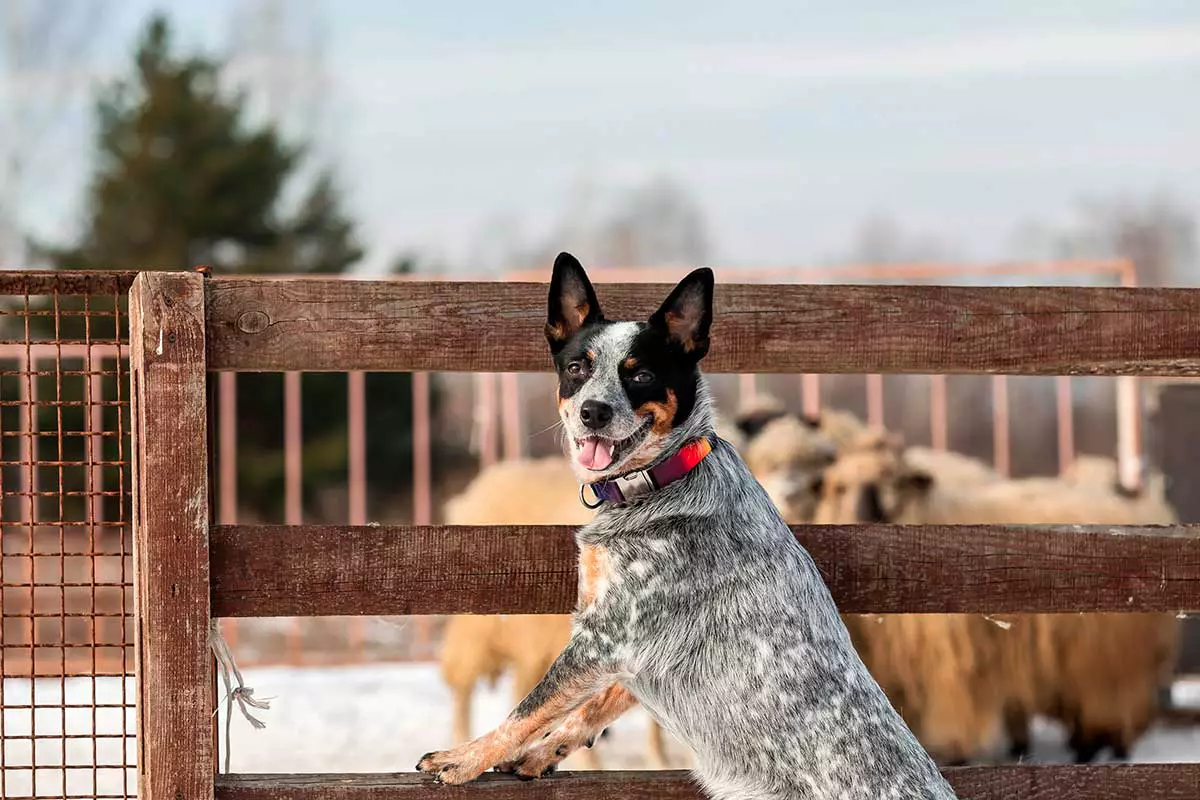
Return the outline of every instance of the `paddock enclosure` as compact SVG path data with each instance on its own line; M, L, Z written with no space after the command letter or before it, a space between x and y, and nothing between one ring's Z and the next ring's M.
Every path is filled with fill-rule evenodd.
M568 612L575 599L575 547L572 528L391 525L220 524L213 511L219 490L214 419L223 377L238 372L546 372L550 366L542 334L547 286L538 282L453 282L227 278L191 272L5 275L9 317L24 326L24 335L3 343L28 352L15 366L19 386L0 383L3 403L27 409L53 389L56 413L83 414L85 436L66 437L67 424L50 428L3 414L4 441L4 674L59 675L64 721L76 706L67 701L68 660L82 657L94 674L137 675L121 682L125 696L101 699L95 689L79 706L101 732L110 706L118 750L111 763L93 735L78 777L61 768L64 796L132 797L136 700L136 789L141 798L346 798L490 797L495 798L699 797L682 772L572 772L529 784L496 775L454 789L410 773L379 775L218 775L216 689L207 633L211 619ZM1200 290L1067 286L822 285L718 282L709 373L1075 375L1194 377L1200 375ZM842 611L850 613L1186 612L1200 608L1200 532L1188 527L859 526L794 528L819 565ZM1036 765L948 768L945 772L964 800L1034 799L1151 800L1200 796L1198 764ZM598 288L607 314L615 318L649 315L671 288L669 284L619 283ZM20 607L53 583L61 611L37 618ZM69 778L96 787L119 773L122 789L80 795L66 789ZM87 384L86 401L65 407L60 380ZM16 774L0 763L0 796L19 797ZM53 325L52 344L34 344L30 326L39 319ZM28 533L28 555L9 556L10 529ZM40 346L56 366L41 375L33 356ZM121 624L109 629L94 612L109 608ZM4 708L30 705L5 691ZM76 763L61 734L62 763ZM132 450L118 450L131 429Z

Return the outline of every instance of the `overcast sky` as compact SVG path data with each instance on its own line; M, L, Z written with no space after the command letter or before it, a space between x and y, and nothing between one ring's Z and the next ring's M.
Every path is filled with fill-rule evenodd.
M1011 255L1013 229L1024 222L1062 220L1082 197L1170 195L1200 213L1200 1L1016 0L988 4L946 0L858 2L493 2L400 2L345 0L324 3L318 28L324 33L323 151L337 162L376 269L399 250L416 248L453 262L467 260L483 226L500 220L528 239L541 238L582 180L617 189L666 173L694 194L707 216L718 263L756 265L816 262L846 251L856 231L872 216L889 215L905 228L946 241L979 260ZM55 139L54 169L23 213L42 235L75 225L87 166L86 106L81 103L61 142ZM189 45L228 46L236 0L179 0L165 4ZM102 71L120 69L151 2L123 0L104 29L96 63Z

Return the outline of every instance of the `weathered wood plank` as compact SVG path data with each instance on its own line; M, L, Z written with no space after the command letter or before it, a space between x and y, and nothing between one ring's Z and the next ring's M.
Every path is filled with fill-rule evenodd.
M816 560L840 608L847 613L932 612L1010 613L1037 612L1188 610L1200 605L1200 526L1152 527L857 526L794 526L795 532ZM472 526L217 526L212 533L212 609L216 616L283 616L469 613L564 613L570 611L576 596L574 528L549 526L476 527Z
M133 405L135 594L137 611L136 660L138 695L138 795L145 800L204 800L213 796L212 675L207 639L210 616L209 579L205 337L203 277L194 273L142 273L135 281L130 294L132 399Z
M947 373L1200 375L1200 290L1075 287L986 287L721 284L717 288L712 350L704 365L711 372ZM209 286L209 366L218 370L277 370L546 371L551 366L543 334L547 286L533 283L396 282L311 279L288 281L215 278ZM600 300L609 318L645 318L656 308L671 287L657 284L610 284L599 287Z
M494 800L702 800L704 796L685 772L634 772L604 771L588 773L566 773L527 783L507 776L489 774L474 783L458 787L440 786L427 777L411 773L384 775L235 775L218 777L217 796L220 800L404 800L485 798ZM1134 765L1044 766L1025 765L948 768L944 772L961 800L1190 800L1200 795L1200 764L1138 764Z

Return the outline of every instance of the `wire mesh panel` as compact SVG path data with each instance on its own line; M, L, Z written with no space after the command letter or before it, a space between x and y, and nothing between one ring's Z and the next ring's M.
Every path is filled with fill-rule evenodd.
M132 798L136 796L130 507L127 292L133 273L0 273L0 640L0 797Z

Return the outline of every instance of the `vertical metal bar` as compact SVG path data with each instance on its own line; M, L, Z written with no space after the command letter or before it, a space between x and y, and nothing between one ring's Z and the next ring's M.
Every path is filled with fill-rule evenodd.
M930 417L931 447L936 450L946 450L948 446L947 391L947 376L937 374L929 376L930 401L929 399Z
M214 793L213 702L213 670L206 637L210 622L208 442L206 404L205 312L203 277L195 273L141 273L131 289L131 369L133 373L134 493L134 532L137 615L138 759L139 797L143 800L211 799Z
M496 398L495 373L476 373L475 379L477 395L476 407L478 416L476 421L479 440L480 464L483 469L498 461L496 427L497 405Z
M1008 396L1007 385L1007 375L995 375L992 379L993 444L993 450L995 469L1002 475L1007 476L1011 474L1011 463Z
M302 482L303 465L302 460L302 420L301 399L302 389L300 372L290 371L284 375L285 457L285 522L289 525L302 525L303 511Z
M523 454L523 409L520 392L520 374L511 372L500 373L501 403L504 459L519 459Z
M361 371L352 371L347 376L348 475L348 520L350 525L365 525L367 520L366 396L365 373ZM364 646L365 634L363 617L356 616L347 621L347 640L351 661L356 663L364 660Z
M809 417L819 415L821 407L820 386L820 376L816 374L802 374L801 382L802 412Z
M1070 376L1057 376L1055 385L1056 393L1057 447L1060 474L1069 469L1074 460L1075 456L1072 384Z
M349 372L347 379L348 433L348 500L349 524L354 525L364 525L367 520L366 406L365 373L360 371Z
M885 422L883 383L883 376L879 374L868 374L866 380L867 422L871 427L884 428Z
M220 372L218 379L218 416L219 504L219 517L221 524L236 524L238 516L237 479L237 374L233 372Z
M430 408L430 387L429 372L417 372L412 374L413 408L413 420L425 422L414 425L413 444L413 463L414 525L429 525L432 520L431 431Z
M741 374L738 377L738 388L739 404L744 407L754 402L757 396L757 382L755 373Z
M1118 376L1116 380L1117 439L1118 483L1127 492L1139 492L1142 487L1141 459L1142 455L1142 427L1139 378L1132 376ZM1125 262L1120 272L1121 286L1134 287L1138 284L1135 266L1130 262Z

